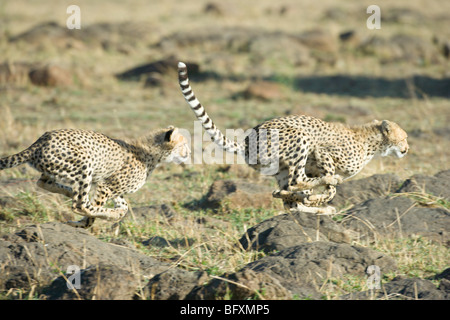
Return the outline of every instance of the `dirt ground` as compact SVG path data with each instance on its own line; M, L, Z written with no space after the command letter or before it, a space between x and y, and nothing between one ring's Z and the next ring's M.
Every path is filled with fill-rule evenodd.
M32 224L62 236L54 241L65 248L77 247L75 239L82 237L95 248L83 268L87 279L95 279L97 270L106 270L102 279L114 278L115 268L131 279L123 297L105 294L104 298L184 299L229 298L326 299L367 298L365 262L376 262L377 253L383 256L382 277L391 293L370 298L420 297L404 288L424 285L430 294L420 296L448 299L448 243L449 209L448 183L450 128L450 3L445 1L377 1L381 11L381 30L367 28L369 1L227 1L79 1L81 29L67 29L68 7L74 2L53 0L43 3L20 1L2 1L0 8L0 158L25 149L47 130L62 128L94 129L115 138L137 137L154 128L172 125L185 129L194 137L195 117L178 89L176 61L187 61L194 91L220 129L248 129L269 118L292 114L306 114L328 121L356 124L385 119L396 122L407 132L410 151L404 159L376 158L361 173L340 188L334 203L339 215L320 224L300 215L292 221L269 191L275 189L274 179L258 175L244 165L210 164L165 165L157 169L140 191L127 197L133 211L120 227L111 230L111 223L100 221L87 233L57 227L60 222L77 219L66 198L36 189L37 172L26 166L0 171L0 257L5 277L0 278L0 299L96 298L88 288L82 293L59 292L59 286L68 263L83 265L75 255L62 259L70 250L55 249L50 258L32 262L18 253L29 243L36 245L31 254L41 256L47 234L35 243L27 236ZM344 256L359 256L351 266L336 257L317 254L318 269L300 264L274 273L264 271L264 264L286 261L289 251L299 264L304 255L341 249ZM142 255L132 258L143 262L139 266L116 263L99 255L103 250L125 257L130 252L105 249L102 244L125 247ZM305 282L291 282L287 274L294 272L319 274ZM169 279L182 279L183 286L173 292L161 284ZM55 260L60 264L56 273L47 269ZM333 272L323 266L338 260ZM266 236L252 240L248 237L261 233ZM6 264L11 255L17 259L13 264ZM31 280L23 274L40 274ZM245 284L233 289L233 281ZM144 278L135 277L138 268ZM65 243L63 233L71 234ZM199 148L207 148L208 139Z

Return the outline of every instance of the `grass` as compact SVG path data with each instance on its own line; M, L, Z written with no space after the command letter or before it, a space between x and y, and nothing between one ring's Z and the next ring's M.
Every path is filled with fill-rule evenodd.
M448 39L448 20L438 20L442 12L448 12L441 1L431 1L424 9L422 1L398 1L394 4L381 1L382 12L403 7L422 12L430 18L425 25L406 25L387 21L376 34L365 29L365 3L340 3L338 7L335 1L283 1L288 11L284 17L266 12L277 12L273 1L263 0L256 5L236 0L228 1L223 18L203 14L203 2L182 3L171 0L160 3L136 0L125 3L101 1L79 1L83 16L83 27L98 22L136 21L146 24L150 41L141 41L127 53L112 49L61 47L58 41L10 44L2 35L15 35L37 24L50 20L65 24L65 5L57 4L61 10L55 13L55 6L34 4L24 0L6 2L0 6L0 19L5 22L0 28L0 50L5 60L16 61L61 63L73 72L75 86L56 88L34 86L30 84L0 85L0 156L12 154L25 149L47 130L66 127L96 130L113 137L134 137L145 134L149 129L170 124L193 131L194 117L180 94L175 73L164 76L165 87L145 88L142 82L119 82L113 75L140 64L162 58L174 53L182 60L199 62L203 73L215 75L192 83L194 90L219 128L250 128L267 119L288 114L308 114L322 119L353 124L379 119L388 119L399 123L409 133L410 153L401 160L386 158L372 161L356 178L362 178L377 173L394 172L403 179L417 173L432 174L448 168L450 152L447 137L439 132L446 129L450 120L449 100L441 96L428 95L410 80L416 74L438 79L446 78L450 62L446 61L437 64L385 63L376 56L370 56L348 46L341 48L335 64L319 63L299 66L270 58L259 65L260 58L249 54L210 51L206 48L180 48L163 50L150 44L179 31L194 31L212 26L248 28L297 34L316 28L323 28L334 34L355 29L362 38L376 36L387 39L400 32L415 33L427 39L437 36ZM216 213L196 206L214 180L238 178L247 171L225 171L221 165L190 165L185 167L171 165L157 168L142 189L127 198L133 208L158 203L170 203L178 214L173 222L160 217L141 223L128 220L122 224L117 235L110 228L110 223L97 221L91 233L105 241L126 240L143 253L189 270L204 270L213 277L236 271L244 265L265 255L261 252L244 250L236 244L246 229L276 214L277 210L262 210L255 208L232 210L225 206ZM0 235L16 232L27 224L78 219L71 211L67 199L37 190L34 185L39 174L25 166L0 172L0 205L4 199L13 199L0 209ZM449 266L448 248L420 237L395 239L380 238L374 243L356 243L395 257L399 271L383 276L386 281L398 275L427 278ZM239 96L252 80L263 77L281 85L285 97L279 101L264 101L244 100ZM332 299L344 293L365 290L366 277L348 276L338 279L330 279L321 287L325 298ZM407 193L409 197L421 205L450 209L448 200L423 193ZM344 90L332 80L337 76L345 82L356 79L361 82ZM327 10L347 12L345 20L325 18ZM155 236L165 239L169 245L143 245ZM34 293L19 290L13 294L20 298L35 298ZM273 180L265 180L269 184L274 186ZM5 299L14 293L5 293Z

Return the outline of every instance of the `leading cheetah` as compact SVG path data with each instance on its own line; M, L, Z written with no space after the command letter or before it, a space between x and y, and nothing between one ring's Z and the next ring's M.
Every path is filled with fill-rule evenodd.
M79 221L69 221L68 224L77 227L89 228L94 222L95 218L99 218L117 221L122 219L128 211L128 205L123 196L137 191L145 182L147 178L161 162L171 162L180 163L186 161L190 156L190 149L186 138L179 133L178 129L171 126L167 128L153 131L143 137L134 140L126 141L110 138L103 134L92 131L72 129L64 129L47 132L29 147L20 153L0 159L0 170L17 166L26 162L42 173L37 185L46 190L64 195L72 199L72 210L85 217ZM92 185L96 185L93 201L88 198ZM110 198L114 203L114 209L103 207Z
M305 115L292 115L273 119L264 122L255 127L242 143L230 140L221 133L206 112L203 106L195 96L189 82L186 65L181 62L178 64L179 82L184 97L207 132L215 143L222 147L225 151L237 153L245 157L246 163L252 167L258 169L262 167L268 158L275 157L278 161L278 171L274 174L280 189L274 192L273 196L282 199L286 209L299 210L313 213L332 214L336 210L332 207L319 207L331 201L336 193L336 185L360 172L367 163L378 153L382 156L395 155L399 158L403 157L408 151L407 134L400 126L393 122L386 120L381 121L375 120L367 124L356 126L346 126L342 124L330 123ZM312 194L312 189L321 185L325 185L328 191L323 194ZM264 141L265 148L255 146L252 142ZM267 139L268 132L272 135L276 135L278 139ZM262 149L266 151L263 155Z

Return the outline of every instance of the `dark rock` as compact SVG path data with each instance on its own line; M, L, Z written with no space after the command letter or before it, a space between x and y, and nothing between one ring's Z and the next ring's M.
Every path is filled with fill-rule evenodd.
M170 241L162 237L156 236L154 236L149 239L142 242L142 244L146 246L159 247L163 248L166 247L172 247L176 248L187 247L191 246L195 241L195 240L187 238L183 238L179 239L171 240Z
M239 241L244 249L254 249L269 252L276 250L281 250L307 242L317 241L316 240L340 242L350 242L350 236L346 230L327 216L319 216L308 213L300 212L279 215L264 221L253 227L249 228Z
M337 186L337 190L336 195L329 205L340 207L350 204L356 204L369 199L384 197L389 194L395 192L402 181L399 177L393 174L374 174L376 175L361 179L347 181Z
M450 200L450 170L446 170L438 173L434 176L428 176L419 174L413 176L405 181L403 185L397 190L397 193L406 193L410 192L425 193L429 193L437 197L441 197L447 200Z
M368 266L375 265L379 267L382 273L390 272L396 269L396 264L394 259L379 252L367 248L346 244L342 244L319 241L319 242L306 243L285 249L280 252L271 255L246 265L243 270L250 269L257 273L263 272L280 281L281 285L295 295L301 298L308 298L298 289L307 287L318 291L324 281L330 277L340 277L346 274L364 275Z
M27 227L15 234L10 234L0 238L0 264L2 268L0 275L0 288L7 290L13 288L27 289L34 285L38 284L38 289L45 287L52 281L66 271L69 266L75 265L81 268L94 267L101 264L109 265L125 271L134 272L150 277L169 268L170 264L163 263L129 248L104 242L91 235L87 230L71 227L64 224L52 222Z
M207 273L198 271L196 272L191 272L177 268L172 268L153 277L143 289L144 297L151 300L182 300L197 286L201 285L208 280Z
M379 235L389 235L389 237L418 235L427 237L440 242L447 242L450 238L450 226L448 223L450 216L450 212L443 208L437 208L421 207L411 199L399 196L392 198L387 198L371 199L359 204L355 206L347 212L347 216L341 222L345 228L350 229L359 233L361 237L375 238Z
M61 276L56 279L44 290L44 294L47 294L47 298L53 300L73 300L77 299L88 300L129 300L133 299L137 290L139 285L139 278L129 270L125 270L114 265L102 264L80 270L80 289L68 289L66 277Z
M223 16L225 12L224 9L220 3L212 2L208 2L204 7L203 12L207 14L210 14L218 16Z
M216 277L207 284L203 286L199 286L190 292L186 299L199 300L211 300L225 298L237 300L260 299L268 299L272 300L279 299L292 299L293 296L291 292L284 288L280 281L276 279L267 273L263 272L255 272L249 269L246 269L229 275L224 275L220 277ZM301 291L303 295L316 298L320 295L314 289L308 288L297 288L297 291Z
M442 288L437 288L431 281L417 278L402 278L398 277L385 284L383 284L381 289L354 293L341 296L340 299L345 300L366 300L373 299L396 300L448 300L450 297L450 293Z

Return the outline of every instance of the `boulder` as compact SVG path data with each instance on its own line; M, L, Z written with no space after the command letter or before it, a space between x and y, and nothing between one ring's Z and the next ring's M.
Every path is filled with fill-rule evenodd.
M410 178L406 180L403 184L396 192L399 193L406 193L410 192L423 193L428 193L433 195L437 197L441 197L447 200L450 200L450 170L447 170L439 172L433 176L429 176L420 174L414 175Z
M54 280L44 291L44 295L47 294L46 298L53 300L74 300L78 299L85 300L129 300L133 299L139 286L139 277L134 273L129 270L123 269L114 265L100 263L89 267L80 271L80 288L76 289L69 289L67 285L67 276L61 276Z
M388 197L368 200L353 207L348 211L341 223L344 228L352 230L358 233L361 238L367 237L371 238L375 238L379 235L386 235L392 237L400 237L416 235L424 236L437 241L445 243L450 240L450 224L448 223L450 216L450 212L446 209L442 207L423 207L409 198L399 196L390 198Z
M396 191L402 182L400 178L394 174L376 174L366 178L347 181L337 186L336 195L330 203L330 205L338 207L343 207L350 204L357 204L366 200L383 197Z
M377 299L390 300L450 300L450 290L440 285L437 289L435 284L429 280L427 280L416 278L408 278L396 277L390 282L381 285L381 289L375 290L371 290L343 295L339 298L342 300L373 300ZM442 280L441 283L447 280Z
M206 273L201 271L191 272L178 268L172 268L153 277L143 289L144 298L152 300L182 300L197 286L201 285L207 281L208 277Z
M335 243L320 241L316 242L306 243L291 247L248 264L242 270L251 270L257 273L266 273L278 280L283 287L299 298L317 298L317 294L312 296L305 295L305 290L310 292L318 291L324 282L331 277L341 277L346 274L365 275L366 270L369 266L374 265L378 266L383 274L396 270L396 263L394 259L382 253L363 247L340 243Z
M319 240L324 241L331 241L341 243L349 243L351 240L350 234L341 226L334 221L328 216L319 216L308 213L300 212L282 214L266 220L253 227L249 228L239 241L244 249L251 249L262 250L266 252L278 251L303 243L315 241Z
M195 300L211 300L225 298L236 300L263 299L268 299L272 300L281 299L292 299L292 293L288 290L276 279L267 273L261 272L255 272L249 269L246 269L232 274L224 275L220 277L216 277L207 284L203 286L198 286L185 298ZM308 287L302 294L318 297L318 292ZM299 292L303 289L298 288Z
M62 276L70 266L76 265L81 269L89 269L89 276L98 265L109 266L98 270L106 269L104 275L112 275L117 269L139 274L150 278L159 273L168 269L171 265L161 262L129 248L101 241L84 229L74 228L64 224L53 222L29 226L14 234L9 234L0 238L0 264L2 268L0 275L0 289L4 290L15 289L29 289L37 286L38 291L46 287L56 278ZM64 293L53 293L47 290L45 294L50 297L57 297L68 296ZM80 284L86 286L86 296L90 296L91 289L87 289L93 282L83 282L83 277Z

